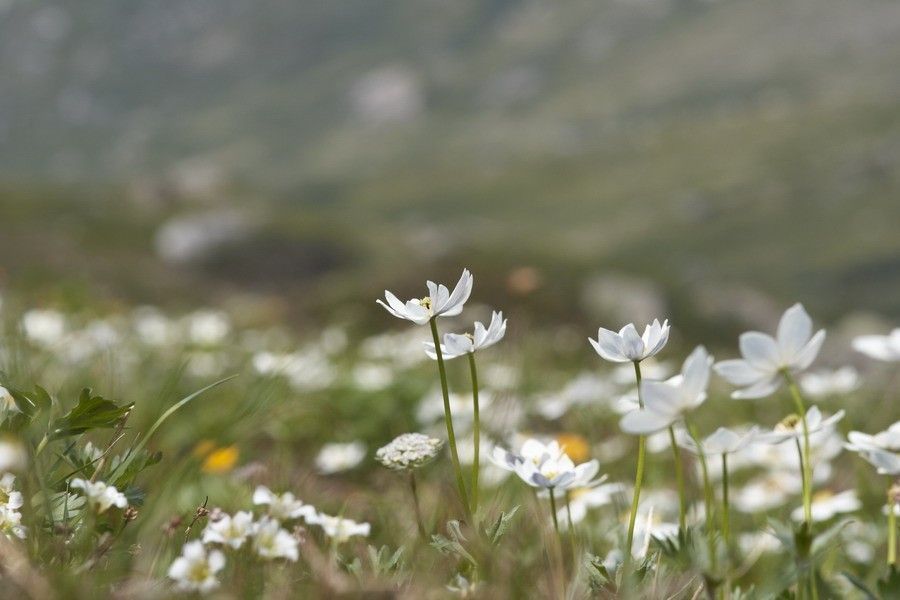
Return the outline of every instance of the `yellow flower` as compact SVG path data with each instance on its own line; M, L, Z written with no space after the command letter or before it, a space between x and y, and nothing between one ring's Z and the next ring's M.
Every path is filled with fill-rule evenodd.
M580 463L589 459L590 455L590 444L585 438L577 434L571 433L562 433L557 436L557 441L564 451L574 463Z
M217 474L229 472L235 465L239 457L239 451L236 445L232 445L219 448L208 454L203 463L202 470L207 473Z
M216 449L216 444L211 440L205 439L207 440L202 440L196 444L192 451L194 456L200 458L207 456L211 452Z

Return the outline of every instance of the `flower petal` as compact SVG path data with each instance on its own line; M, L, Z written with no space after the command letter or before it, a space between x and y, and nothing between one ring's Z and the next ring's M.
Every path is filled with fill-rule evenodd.
M764 372L776 372L781 365L781 358L777 343L771 336L760 332L751 331L742 334L739 338L739 347L744 358L751 366Z
M626 414L620 421L619 425L621 430L628 434L637 435L644 435L657 432L671 425L674 420L672 417L665 415L646 409L639 409Z
M826 336L826 332L823 328L816 333L795 357L793 362L790 365L793 370L800 371L809 367L815 359L819 352Z
M776 375L760 381L748 387L736 391L732 393L732 398L737 399L757 399L766 397L770 395L780 387L781 383L781 378Z
M625 355L623 341L620 335L614 332L601 327L598 331L597 340L589 340L598 354L607 361L614 362L629 362L630 359Z
M731 384L739 386L744 386L751 385L769 377L766 374L755 368L746 361L742 359L733 359L719 362L714 365L714 370Z
M809 340L812 332L812 321L802 304L796 303L783 314L778 325L776 337L781 356L782 362L789 365Z

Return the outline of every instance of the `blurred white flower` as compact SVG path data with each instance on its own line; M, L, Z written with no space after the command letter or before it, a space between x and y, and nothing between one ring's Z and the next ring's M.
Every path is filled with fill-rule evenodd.
M641 393L645 407L626 414L620 421L620 428L626 433L644 435L665 429L702 404L706 398L706 390L709 380L710 368L714 360L702 346L698 346L685 360L681 374L663 382L645 380L641 382Z
M237 549L241 547L253 530L253 514L247 511L239 511L232 516L227 514L221 516L218 520L209 522L203 531L202 540L205 544L218 543Z
M314 348L309 348L288 354L282 354L265 351L254 354L252 360L253 369L261 375L272 376L282 376L287 378L292 388L298 391L308 392L322 390L331 385L336 376L336 371L326 355Z
M319 525L327 537L334 539L336 543L342 543L347 541L351 537L358 536L365 537L369 536L371 527L369 523L359 523L352 520L319 513L311 523Z
M215 575L225 567L225 556L220 550L207 550L200 541L195 540L185 544L182 549L182 555L174 560L168 571L168 577L174 580L180 590L207 593L217 588L220 584Z
M854 349L874 359L883 361L892 362L900 361L900 328L896 328L886 335L866 335L857 337L851 342Z
M751 533L744 533L738 536L738 545L744 555L749 556L759 553L776 553L782 551L782 547L781 543L776 536L767 531L760 531Z
M553 420L560 418L572 407L584 405L595 405L599 402L605 401L615 393L615 386L605 377L592 373L581 373L573 379L559 392L538 397L535 402L537 412L546 419ZM633 368L630 376L634 379Z
M4 473L0 480L0 505L12 510L17 510L24 505L24 499L22 493L14 489L15 475L11 473Z
M5 412L21 412L18 408L13 397L6 388L0 386L0 413Z
M418 468L432 461L438 454L443 446L442 440L418 433L406 433L397 437L385 446L378 449L375 454L376 460L389 469L400 471Z
M188 315L186 319L189 339L192 343L205 346L211 346L221 344L231 331L231 323L226 314L220 311L202 310Z
M464 269L460 278L451 294L446 286L429 281L426 284L429 294L421 299L411 299L404 304L392 292L385 290L386 303L380 299L376 301L395 317L411 321L420 325L428 323L431 318L439 316L454 316L460 314L471 293L474 279L468 269Z
M812 397L823 397L847 394L857 389L859 385L859 374L855 368L847 366L834 370L821 370L805 374L800 380L800 386L806 394Z
M802 486L800 478L794 473L790 473L785 470L779 470L753 479L734 490L731 499L731 503L738 511L750 514L764 512L784 505L791 496L800 493Z
M79 478L71 480L70 488L82 490L88 502L98 513L102 513L114 506L121 509L128 507L128 501L124 494L118 491L116 487L108 484L102 481L93 482Z
M595 350L605 360L618 363L629 362L638 362L655 355L664 347L668 339L670 328L666 319L661 325L656 318L652 324L646 326L643 335L639 335L634 324L630 323L622 328L618 333L599 327L597 340L589 339Z
M672 375L674 368L673 364L669 361L661 361L655 358L649 358L641 362L641 369L642 377L651 380L663 380ZM612 383L621 386L629 386L635 389L635 376L633 365L629 364L617 364L613 369L610 377Z
M23 539L27 536L25 527L21 525L22 516L20 512L7 506L0 506L0 533L10 539L14 538Z
M274 493L268 488L264 486L259 486L254 490L252 501L254 505L259 505L268 506L268 515L279 521L303 518L308 522L316 515L316 509L311 505L305 504L294 496L292 492L286 492L280 495Z
M28 453L22 442L17 439L9 437L0 437L0 472L19 472L24 471L28 463Z
M591 509L612 504L619 496L623 497L628 488L623 483L610 483L598 485L592 488L581 488L570 491L569 505L568 510L565 506L558 510L557 517L560 525L568 527L568 514L570 509L573 524L577 524L583 521Z
M366 391L379 391L385 389L393 383L394 379L394 372L390 367L374 363L361 363L354 366L351 374L354 384L358 389Z
M646 513L646 518L641 515L637 515L634 537L635 542L631 552L634 558L639 559L645 557L649 551L650 545L652 539L663 540L676 538L678 535L678 525L674 523L661 522L654 517L654 510L651 506Z
M765 443L778 444L790 439L801 439L804 435L803 420L797 415L791 415L777 425L773 431L759 434L758 441ZM844 417L845 411L841 410L830 417L824 418L817 406L813 406L807 410L805 417L807 430L810 435L826 430L839 421Z
M350 443L330 443L323 446L315 458L315 464L320 473L327 474L332 474L352 469L358 465L366 456L366 445L358 440Z
M871 435L856 431L851 431L848 435L849 442L844 446L848 449L855 452L876 467L879 474L900 475L900 435L900 420L884 431Z
M797 303L788 309L780 320L775 338L767 334L754 331L743 333L738 340L743 358L719 362L714 367L717 373L731 383L742 388L732 393L732 397L738 399L754 399L766 397L778 389L783 381L783 372L797 373L809 367L816 357L825 338L825 329L812 334L812 321L801 304Z
M419 423L423 425L429 425L443 419L444 415L443 401L440 390L435 388L422 398L417 408L416 417ZM454 422L459 422L458 428L465 429L474 420L474 406L470 394L461 394L450 392L449 399ZM490 390L482 389L480 393L480 401L481 419L490 418L486 413L493 402L494 397Z
M591 486L595 484L594 479L599 470L599 463L596 459L577 465L565 454L556 455L546 454L537 465L531 460L523 460L516 465L515 472L522 480L530 486L550 490L560 489L564 490Z
M719 427L716 431L702 440L699 447L695 441L684 432L680 436L679 444L697 454L701 452L706 456L710 456L735 453L755 442L758 435L758 427L753 427L746 431L740 432L723 427Z
M23 316L21 322L23 332L30 341L42 346L51 346L61 342L66 332L66 320L64 315L58 311L33 309L26 312Z
M488 328L480 321L474 322L474 334L462 334L448 333L444 335L441 350L444 359L451 359L489 347L500 341L505 335L508 320L503 319L503 313L494 311ZM431 359L437 360L434 342L424 342L425 354Z
M264 518L253 525L253 548L260 557L268 559L276 559L283 558L295 562L299 557L299 543L297 538L289 532L281 527L278 520L271 518Z
M822 491L815 494L812 499L811 509L812 509L811 515L814 522L820 522L829 520L838 514L853 512L862 507L861 503L858 498L855 490L848 490L836 494L826 491ZM795 521L802 521L804 517L803 507L799 507L790 514Z
M153 307L140 307L133 312L133 327L141 343L151 346L163 346L175 342L177 335L175 331L175 326L170 319L157 309Z

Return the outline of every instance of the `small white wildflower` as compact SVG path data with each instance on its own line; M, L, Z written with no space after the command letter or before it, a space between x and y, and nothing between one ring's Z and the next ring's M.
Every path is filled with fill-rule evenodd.
M493 345L500 341L505 335L508 320L503 319L503 313L494 311L488 328L481 322L474 322L474 334L462 334L448 333L444 335L443 340L440 346L443 359L452 359L466 354L470 354ZM433 360L438 359L434 342L424 342L424 347L427 356Z
M63 314L54 310L39 310L35 309L27 312L23 315L21 323L24 334L30 341L43 346L51 346L61 341L66 332L66 321Z
M21 524L22 515L19 511L12 509L7 506L0 506L0 533L10 539L14 538L24 539L26 535L26 530Z
M225 556L220 550L207 550L200 541L195 540L184 544L182 551L182 555L174 560L168 571L168 577L174 580L181 591L196 591L202 593L207 593L217 588L220 584L215 574L225 567Z
M28 463L28 454L24 446L18 439L6 437L0 437L0 472L19 472L24 471Z
M856 390L859 386L859 374L855 368L847 366L834 370L821 370L805 374L800 380L801 387L807 395L817 398L847 394Z
M296 537L281 527L279 521L269 518L264 518L253 525L253 548L260 557L268 559L284 558L291 561L297 561L299 557L298 541Z
M98 513L102 513L114 506L118 508L124 508L128 506L127 498L113 486L101 481L93 482L78 478L71 480L70 488L75 489L81 489L86 497L89 503Z
M368 537L371 527L369 523L359 523L352 520L319 513L311 523L320 526L328 537L333 539L338 543L343 543L351 537L356 536Z
M219 543L237 549L241 547L252 532L253 520L252 512L240 511L232 515L223 515L220 519L208 523L203 533L202 539L204 543Z
M220 344L229 334L231 330L231 323L226 314L219 311L205 310L193 313L187 317L188 336L193 343L206 346L210 346Z
M331 474L349 470L359 465L366 455L366 446L361 442L357 441L348 443L337 443L325 444L316 457L315 462L317 469L324 474Z
M400 471L418 468L432 461L438 454L443 446L442 440L418 433L407 433L399 436L385 446L377 450L375 456L380 463L390 469Z
M301 517L308 521L317 513L313 506L304 503L298 499L290 492L286 492L280 495L274 493L265 486L258 486L254 491L252 499L254 505L268 505L268 515L277 520L282 521L296 519Z
M5 473L0 479L0 505L12 510L17 510L24 505L24 500L22 494L14 489L15 475L11 473Z
M893 362L900 361L900 328L896 328L886 335L867 335L856 337L852 343L854 349L874 359L889 362Z
M389 291L385 291L386 303L380 299L376 301L395 317L411 321L419 325L427 324L432 318L440 316L454 316L460 314L471 293L474 279L468 270L464 269L462 274L452 293L446 286L429 281L426 283L429 295L421 299L412 299L404 303Z
M803 419L796 415L790 415L775 427L773 431L758 435L758 441L767 443L778 444L790 439L801 439L804 435ZM841 410L826 419L815 405L807 410L805 417L807 433L811 435L830 428L844 417L845 412Z
M656 354L664 347L668 340L670 328L666 319L661 325L656 318L653 323L646 326L643 335L639 335L634 324L630 323L621 329L618 333L604 328L599 328L597 340L589 339L595 350L605 360L618 363L633 362L639 362Z
M839 514L853 512L859 509L862 505L857 496L856 491L851 489L840 493L835 494L826 490L817 493L813 496L811 507L812 520L815 522L820 522L829 520ZM792 518L796 521L803 521L804 518L803 507L799 507L792 512Z

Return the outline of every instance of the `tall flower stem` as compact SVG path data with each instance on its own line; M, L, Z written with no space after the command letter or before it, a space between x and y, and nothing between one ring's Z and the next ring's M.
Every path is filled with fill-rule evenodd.
M570 499L571 493L566 489L565 498L566 509L571 547L573 565L577 565L577 556L576 537L575 528L572 516Z
M804 519L808 527L812 526L811 510L812 490L812 479L811 460L809 434L806 416L806 408L795 380L789 370L785 369L782 372L794 402L798 415L801 420L803 433L803 461L802 465L803 477L803 489Z
M723 540L726 548L728 547L730 535L729 512L729 484L728 477L727 454L723 453L721 456L722 468L722 485L723 501L722 524L722 530Z
M896 531L897 527L896 520L896 512L897 504L892 496L889 492L888 505L888 521L887 542L888 546L887 553L887 564L892 567L896 564Z
M707 462L704 450L695 427L691 424L686 423L689 433L697 448L701 468L705 498L705 513L707 536L708 549L710 557L710 565L714 571L717 567L717 560L714 525L714 493L710 481Z
M420 510L420 505L417 487L417 483L414 471L410 470L409 475L410 487L412 495L417 526L420 535L423 540L427 540L428 538Z
M646 443L645 436L641 435L638 440L638 454L634 488L630 515L626 541L626 555L625 560L629 560L632 555L632 550L635 526L640 497L645 465L645 447ZM638 400L640 408L643 408L643 403L641 391L641 373L639 360L633 362L638 391Z
M467 517L471 520L471 509L461 468L458 453L452 418L446 372L435 318L431 317L430 324L438 367L443 398L445 422L452 461L454 469L461 502Z
M477 514L479 499L479 479L480 457L480 426L479 389L477 371L475 359L475 353L472 352L468 354L472 386L473 408L473 431L474 457L472 481L472 512Z
M550 501L551 513L555 531L559 536L559 527L558 523L557 512L554 489L552 488L548 488Z
M680 449L677 443L674 429L671 425L668 429L675 467L675 473L679 497L679 532L683 535L686 530L686 494L683 469L683 465L681 459Z

